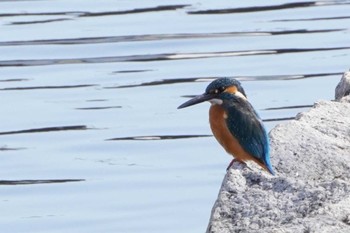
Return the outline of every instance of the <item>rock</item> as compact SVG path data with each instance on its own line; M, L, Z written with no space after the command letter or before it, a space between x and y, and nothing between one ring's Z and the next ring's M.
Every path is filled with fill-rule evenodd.
M335 98L336 100L340 100L342 97L350 95L350 70L349 72L345 72L339 83L336 88L335 94Z
M271 160L277 174L273 177L253 163L248 163L248 167L235 163L227 173L225 177L216 202L213 208L208 228L206 233L231 233L235 232L246 233L303 233L307 232L328 233L350 233L350 96L342 98L340 102L325 101L317 102L310 111L298 115L295 120L276 127L270 132L271 144Z

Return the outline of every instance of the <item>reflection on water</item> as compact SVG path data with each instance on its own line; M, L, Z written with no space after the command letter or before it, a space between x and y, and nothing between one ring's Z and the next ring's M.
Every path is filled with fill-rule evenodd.
M0 185L26 185L43 184L47 184L62 183L73 182L77 182L86 181L83 179L55 179L53 180L0 180Z
M274 107L263 109L266 110L276 110L291 109L310 108L313 106L311 105L299 105L297 106L288 106L278 107Z
M24 87L16 87L0 88L0 91L12 91L29 90L48 89L63 89L78 88L82 88L87 87L98 86L94 84L85 84L83 85L72 85L54 86L42 86ZM20 80L18 81L22 81L24 80Z
M339 75L342 75L342 73L316 73L314 74L306 74L284 75L280 75L258 76L230 76L224 76L227 77L234 78L240 81L263 81L292 80L309 78L318 77ZM126 85L111 87L105 87L108 88L127 88L147 86L151 86L164 85L181 83L196 82L201 82L205 81L209 82L212 81L217 78L223 78L221 77L218 76L214 77L210 77L184 78L166 79L148 82L143 83L139 84ZM189 96L192 97L194 96Z
M289 19L275 20L270 21L272 22L291 22L295 21L293 22L300 21L318 21L331 20L335 20L350 19L350 16L341 16L337 17L325 17L311 18L307 18L293 19Z
M326 51L349 50L350 47L332 47L330 48L297 48L275 49L252 50L242 51L232 51L216 52L208 53L210 52L198 53L176 53L154 54L123 56L102 57L82 58L58 59L47 59L25 60L14 60L0 61L0 67L25 66L38 66L70 64L89 63L104 63L127 62L149 62L160 61L190 59L203 59L221 57L249 56L275 55L279 54L315 52Z
M126 140L163 140L180 139L195 138L206 137L210 137L213 135L151 135L149 136L143 136L125 137L121 137L117 138L107 139L107 141L111 141L111 140L115 141Z
M4 17L25 16L60 16L65 15L79 17L93 17L104 16L117 15L132 14L139 13L156 12L174 10L180 9L190 5L167 5L165 6L159 6L147 8L139 8L130 10L120 11L116 11L94 12L73 11L65 12L52 12L30 13L8 13L0 14L0 17Z
M12 131L0 132L0 135L19 134L28 133L42 133L56 131L61 131L80 130L86 130L88 129L87 126L81 125L76 125L74 126L63 126L51 127L39 128L22 130Z
M212 10L194 11L187 12L190 14L223 14L242 13L256 12L265 11L272 11L290 9L298 8L313 7L323 6L342 5L346 5L350 4L349 2L345 1L308 1L306 2L298 2L286 3L278 5L259 6L247 7L236 8L226 9Z
M78 110L101 110L110 109L117 108L121 108L121 106L105 106L103 107L85 107L75 108Z
M208 105L201 105L181 111L176 110L183 99L203 92L207 84L215 78L230 77L240 80L250 100L269 129L292 119L300 112L309 109L316 100L333 99L335 87L343 72L349 69L350 32L349 1L283 1L278 3L213 1L201 2L189 1L184 4L173 2L140 1L136 6L129 1L31 1L0 1L0 25L2 33L0 40L0 104L1 108L0 149L0 200L2 211L7 214L0 219L1 232L62 232L177 232L203 232L207 225L211 209L230 159L213 138L208 123Z
M11 148L4 146L5 147L0 147L0 151L6 151L19 150L26 149L24 148Z
M246 31L236 32L214 33L192 33L170 34L155 34L143 35L121 36L97 37L75 38L56 39L40 40L31 40L23 41L19 40L13 41L6 41L0 42L0 46L15 46L38 45L62 45L87 44L110 43L135 42L169 40L201 39L210 38L237 37L260 36L264 37L269 36L290 35L297 34L305 34L324 33L328 33L346 31L346 29L327 29L315 30L300 29L296 30L286 30L264 31Z

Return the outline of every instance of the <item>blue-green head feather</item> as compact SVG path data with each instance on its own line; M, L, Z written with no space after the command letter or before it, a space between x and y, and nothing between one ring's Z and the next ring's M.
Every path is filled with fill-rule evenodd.
M210 83L207 87L205 92L208 93L212 93L216 92L217 93L221 93L225 91L228 87L235 86L239 92L243 94L246 98L246 96L245 92L241 84L238 80L231 78L219 78Z

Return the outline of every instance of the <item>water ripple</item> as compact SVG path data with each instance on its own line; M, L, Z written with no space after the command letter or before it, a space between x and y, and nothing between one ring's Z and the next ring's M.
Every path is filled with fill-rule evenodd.
M214 38L234 37L259 36L276 36L281 35L304 34L325 33L329 33L343 31L347 29L338 28L340 29L324 29L316 30L300 29L292 30L258 31L242 31L232 32L210 33L188 33L166 34L147 34L141 35L119 36L92 37L74 38L54 39L50 39L19 41L6 41L0 42L0 46L16 46L39 45L47 45L56 44L61 45L84 44L113 43L128 42L150 41L167 40L195 39Z
M76 182L81 182L86 180L84 179L50 179L46 180L46 179L44 180L0 180L0 185L24 185L43 184L50 184L59 183Z
M310 18L306 18L292 19L288 19L274 20L269 21L271 22L286 22L303 21L313 21L330 20L335 20L350 19L350 16L339 16L335 17L326 17Z
M10 148L6 146L2 147L0 147L0 151L13 151L27 149L25 148L21 148L23 147L19 148Z
M32 90L49 89L62 89L79 88L83 88L88 87L99 86L95 84L84 84L82 85L71 85L53 86L41 86L23 87L14 87L4 88L0 88L0 91L13 91L28 90Z
M62 131L81 130L86 130L88 129L87 126L83 125L76 125L72 126L59 126L53 127L37 128L21 130L14 131L10 131L0 132L0 135L9 135L15 134L34 133L40 133L47 132Z
M243 13L248 13L266 11L282 10L289 9L299 8L312 7L322 6L339 5L346 5L350 4L348 1L308 1L306 2L301 2L287 3L278 5L260 6L245 7L239 8L233 8L219 9L209 10L189 11L188 14L222 14Z
M29 79L22 79L15 78L11 79L6 79L0 80L0 82L16 82L29 81Z
M314 105L296 105L292 106L288 106L278 107L265 108L264 110L278 110L293 109L308 108L310 108Z
M84 58L76 58L54 59L40 59L18 60L6 60L0 61L0 67L27 66L37 66L71 64L98 63L128 62L149 62L158 61L173 60L196 59L223 57L246 56L268 55L283 54L296 53L313 52L328 51L345 50L350 49L350 47L329 47L327 48L294 48L276 49L256 50L234 51L210 52L188 53L174 53L152 54L137 55L119 56L100 57Z
M34 24L38 24L49 23L63 21L71 20L72 19L63 18L60 18L56 19L44 20L28 21L19 21L10 23L9 25L19 25Z
M301 74L279 75L250 76L224 76L227 77L234 78L241 81L265 81L288 80L293 80L311 78L330 76L338 75L342 75L344 72L334 72L332 73L323 73ZM116 88L128 88L148 86L167 85L182 83L200 82L204 81L208 82L213 80L217 78L222 78L223 76L212 76L208 77L194 77L182 78L164 79L148 82L138 84L124 85L108 87L104 87L107 89Z
M119 137L108 139L105 140L108 141L115 141L132 140L143 140L147 141L152 140L163 140L180 139L195 138L206 137L210 137L213 135L202 135L198 134L200 135L157 135L141 136L123 137Z
M60 16L64 15L65 16L86 17L108 16L113 15L122 15L127 14L144 13L153 12L168 11L181 9L191 5L186 5L182 4L184 5L167 5L145 8L137 8L129 10L117 11L97 12L77 11L55 12L50 12L30 13L26 12L16 13L4 13L0 14L0 17L5 17L26 16Z
M120 106L106 106L102 107L86 107L76 108L76 110L103 110L108 109L123 108Z

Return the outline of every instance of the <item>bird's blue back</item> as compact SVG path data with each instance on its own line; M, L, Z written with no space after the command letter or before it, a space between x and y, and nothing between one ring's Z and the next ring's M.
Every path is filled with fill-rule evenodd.
M266 165L267 168L271 174L274 174L271 164L269 156L269 142L267 133L262 121L250 103L246 99L238 97L228 93L223 93L222 98L224 100L222 106L227 113L226 123L230 132L238 141L244 150Z

